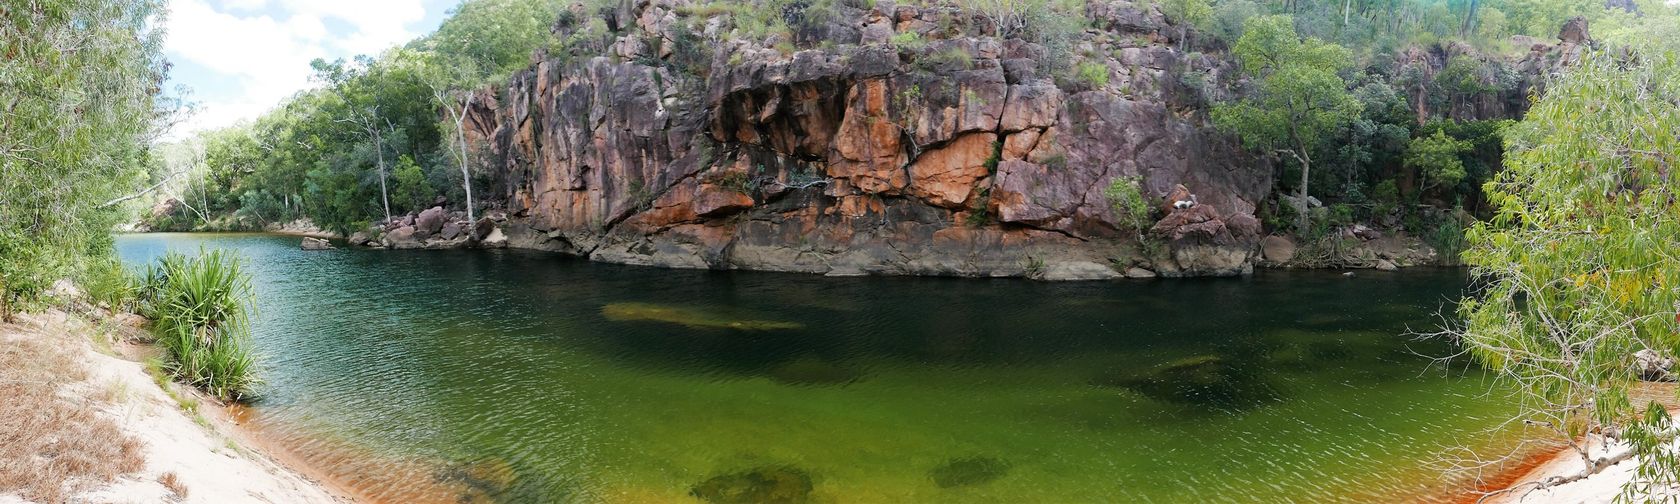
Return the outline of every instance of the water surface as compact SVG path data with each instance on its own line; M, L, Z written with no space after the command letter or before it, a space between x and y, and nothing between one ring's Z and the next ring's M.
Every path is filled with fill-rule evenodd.
M1491 443L1483 432L1506 414L1481 374L1428 366L1449 348L1405 336L1408 327L1421 328L1466 286L1462 271L1414 269L1399 273L1264 272L1242 279L1075 283L933 278L833 278L785 274L667 270L597 264L549 254L514 251L300 251L293 236L156 234L119 237L119 253L133 265L170 251L229 248L246 258L258 294L252 330L268 384L255 408L259 424L286 447L376 499L407 502L689 502L788 499L792 502L1383 502L1438 499L1456 482L1442 476L1441 453L1455 446Z

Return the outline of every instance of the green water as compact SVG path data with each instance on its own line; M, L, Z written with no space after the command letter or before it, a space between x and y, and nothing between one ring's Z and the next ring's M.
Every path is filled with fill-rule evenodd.
M375 498L392 501L477 499L511 502L703 502L697 497L789 498L820 502L1386 502L1438 499L1455 482L1442 476L1441 452L1453 446L1491 443L1484 430L1500 419L1499 393L1477 373L1431 366L1427 356L1451 353L1439 343L1411 341L1406 327L1427 328L1432 314L1464 290L1462 270L1410 270L1400 273L1261 272L1250 278L1139 282L1047 283L1017 280L822 277L784 274L668 270L615 266L522 251L299 251L296 238L260 235L131 235L117 239L124 260L136 265L168 251L224 246L246 257L258 294L253 329L268 384L255 408L259 424L284 444Z

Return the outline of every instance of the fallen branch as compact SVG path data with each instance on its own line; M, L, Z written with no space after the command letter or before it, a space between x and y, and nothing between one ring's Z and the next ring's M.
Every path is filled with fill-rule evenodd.
M183 172L177 171L164 178L163 180L153 185L138 192L129 195L118 197L101 204L98 208L107 208L123 202L139 198L156 190L172 180Z

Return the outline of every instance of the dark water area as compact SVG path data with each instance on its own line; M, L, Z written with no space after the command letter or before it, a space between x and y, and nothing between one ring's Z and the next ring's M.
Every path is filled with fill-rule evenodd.
M1462 365L1432 368L1429 357L1452 353L1443 342L1415 341L1407 329L1428 329L1467 285L1462 269L1341 273L1263 271L1249 278L1129 282L1046 283L1012 279L838 278L788 274L673 270L615 266L526 251L301 251L294 236L153 234L120 236L118 251L133 266L170 251L227 248L244 256L258 294L252 328L267 384L255 408L256 422L275 442L379 501L416 502L1385 502L1439 500L1464 482L1444 477L1443 453L1458 446L1496 447L1504 442L1483 432L1508 413L1488 379Z

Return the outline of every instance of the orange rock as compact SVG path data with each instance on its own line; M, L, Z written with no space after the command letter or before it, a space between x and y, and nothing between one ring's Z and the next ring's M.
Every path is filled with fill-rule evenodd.
M1174 203L1178 201L1191 199L1192 194L1186 186L1179 184L1174 187L1161 204L1161 210L1165 213L1171 213L1175 210Z
M902 129L889 118L886 82L878 78L857 83L848 95L849 106L834 139L834 156L828 166L829 175L838 178L848 179L854 187L866 193L882 193L895 194L908 185L909 177L904 168L908 157L901 143Z
M1004 143L1001 160L1021 160L1035 147L1038 142L1042 132L1036 129L1028 129L1009 135Z
M992 133L975 133L961 136L941 147L922 153L910 167L911 181L911 193L935 205L950 208L962 208L977 181L989 174L985 164L992 154L996 135Z
M750 208L755 204L750 196L734 190L728 189L712 184L704 184L700 186L699 193L692 202L692 209L695 214L702 217L713 217L725 215Z

